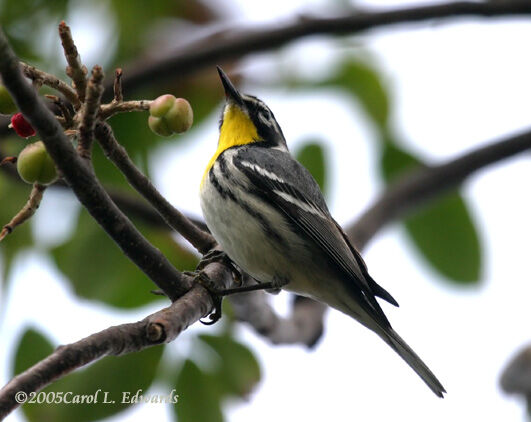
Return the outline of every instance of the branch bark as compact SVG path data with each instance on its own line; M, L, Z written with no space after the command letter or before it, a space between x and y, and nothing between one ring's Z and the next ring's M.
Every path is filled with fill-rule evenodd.
M303 16L296 20L282 25L268 26L258 29L243 28L224 30L209 35L181 47L173 54L166 54L158 60L153 59L132 65L124 72L123 87L130 91L150 85L155 81L162 82L177 75L182 77L207 66L213 65L229 59L240 58L248 54L270 50L309 35L336 35L355 34L377 28L400 24L459 17L480 17L489 18L494 17L527 15L531 14L531 3L527 0L509 1L464 2L460 1L437 5L421 6L378 12L358 11L346 16L330 18L322 18ZM107 87L110 94L112 87L112 82Z
M388 223L403 216L413 208L417 207L450 189L456 187L473 173L487 166L527 150L531 149L531 129L520 134L503 138L464 154L443 164L425 168L407 174L401 179L389 186L379 198L353 223L347 227L346 232L357 248L363 249L371 238Z
M28 394L34 391L38 391L52 382L85 365L109 355L121 355L138 351L158 344L171 342L184 330L208 313L213 305L211 296L202 286L197 284L185 294L169 306L137 322L113 326L71 344L58 347L51 355L15 377L0 390L0 421L20 405L15 398L17 392L22 391ZM224 265L214 263L205 268L209 276L221 282L228 287L232 281L232 275Z
M146 176L137 168L129 157L126 150L120 145L114 136L110 127L107 123L100 123L96 126L95 135L105 154L121 171L125 176L130 184L154 207L167 224L179 233L193 245L200 253L205 254L217 244L211 234L200 229L185 216L168 202L160 193Z

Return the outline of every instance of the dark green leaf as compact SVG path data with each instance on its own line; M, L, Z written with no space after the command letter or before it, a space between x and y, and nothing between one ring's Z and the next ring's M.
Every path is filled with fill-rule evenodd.
M464 200L458 192L453 192L424 207L405 219L405 225L409 235L417 248L423 255L438 271L451 280L463 284L477 283L480 277L481 263L481 253L478 235L467 206Z
M199 339L209 345L220 357L220 365L218 371L218 378L224 383L226 388L233 394L240 396L245 396L250 393L259 381L261 376L259 364L250 349L238 342L228 335L217 336L204 334L199 336Z
M404 219L407 232L414 245L421 254L436 270L449 279L458 283L477 283L480 277L481 265L481 251L477 231L465 201L458 192L452 192L425 205ZM381 159L381 166L383 177L388 183L397 179L402 174L423 165L420 160L392 143L386 142Z
M123 402L123 392L130 393L129 397L134 396L139 389L139 395L145 395L155 377L163 350L163 346L154 346L141 352L129 354L117 357L113 356L103 358L85 369L80 370L66 376L55 382L41 392L39 397L51 400L57 399L57 392L70 393L66 398L73 403L56 403L26 404L22 408L29 421L92 421L111 416L129 407L131 403ZM50 354L53 349L49 341L36 331L30 329L23 335L16 352L15 368L18 373ZM87 403L74 403L75 398L83 395L91 396L99 402Z
M66 243L52 250L53 255L59 268L69 279L78 295L85 298L101 301L117 307L136 307L158 299L149 291L157 287L122 253L119 248L93 220L86 212L82 211L73 237ZM141 231L163 252L178 269L189 270L195 268L197 259L173 240L168 232L150 230L140 227Z
M173 407L174 411L178 418L179 422L221 422L224 420L221 409L221 398L216 381L211 375L204 372L192 360L186 360L183 365L178 376L176 384L176 389L179 395L179 402Z
M52 353L54 349L54 347L50 341L35 329L29 328L23 334L16 349L13 375L19 374Z
M305 167L308 169L319 185L322 192L325 193L327 189L328 179L327 180L326 162L324 148L322 143L313 141L305 143L295 154L296 159Z

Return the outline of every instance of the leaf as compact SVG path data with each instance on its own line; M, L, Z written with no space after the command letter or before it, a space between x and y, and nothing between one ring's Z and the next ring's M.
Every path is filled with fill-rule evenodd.
M23 334L16 349L17 351L15 357L13 375L19 374L52 353L54 348L51 342L43 335L35 329L29 328Z
M261 377L261 373L259 364L250 349L238 342L228 335L215 336L203 334L198 336L198 338L212 348L220 356L220 365L217 371L218 377L225 385L225 388L233 394L243 397L249 394L259 381Z
M482 259L478 233L464 198L455 190L425 205L404 219L405 227L408 235L416 248L432 267L449 279L460 284L470 284L477 283L480 278ZM420 160L392 143L386 142L381 159L381 168L384 179L388 183L394 181L404 173L413 169L424 165Z
M323 144L316 141L309 141L304 144L295 154L296 159L309 171L317 182L322 192L325 193L327 189L328 180L327 175L325 154Z
M183 365L177 378L175 390L179 393L179 401L173 408L179 422L221 422L224 420L221 408L221 398L218 387L212 376L204 372L192 360L186 360Z
M432 266L452 281L463 284L474 284L479 281L481 269L481 253L478 235L467 206L464 200L459 193L455 191L440 198L405 219L405 225L409 235L418 249Z
M82 297L103 302L113 306L126 308L137 307L153 301L158 298L149 292L156 287L123 253L94 220L83 210L80 215L77 227L72 238L64 244L51 250L58 267L68 278L75 290L76 294ZM194 255L176 243L167 231L146 230L142 231L179 270L191 270L195 267L197 259Z
M154 346L137 353L133 353L121 356L112 356L106 357L92 364L86 368L72 373L60 379L38 393L37 400L45 403L25 404L22 408L29 421L90 421L97 420L111 416L129 407L132 403L122 401L123 393L130 393L129 397L134 396L137 391L141 390L140 395L145 394L154 380L164 348L163 346ZM50 354L53 350L51 343L44 336L33 329L29 329L24 334L18 346L14 366L17 374ZM75 403L83 396L94 398L92 403ZM59 403L58 392L72 403ZM54 403L46 403L46 400L50 401Z

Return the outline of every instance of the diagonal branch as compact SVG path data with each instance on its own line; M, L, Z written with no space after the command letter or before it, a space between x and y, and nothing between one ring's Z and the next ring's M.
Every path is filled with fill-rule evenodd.
M388 223L407 214L410 210L419 206L434 197L439 195L463 182L466 178L482 168L527 150L531 149L531 130L496 141L464 154L446 163L413 171L388 187L384 192L354 223L347 227L346 231L353 242L359 249L363 249L369 240Z
M109 355L121 355L142 350L153 345L171 342L184 330L208 313L213 305L211 295L200 285L198 284L169 306L137 322L113 326L71 344L58 347L51 355L15 377L0 390L0 421L21 404L16 401L16 393L22 391L28 394L34 391L38 391L54 381L83 366ZM224 285L228 286L232 281L232 275L225 266L218 264L209 264L208 269L209 276L223 281Z
M129 157L126 150L120 145L114 136L110 127L107 123L99 123L96 127L96 137L103 149L106 155L121 171L125 176L130 184L153 206L168 225L178 232L192 244L200 253L204 254L214 247L216 243L215 239L207 232L200 229L185 216L168 202L160 193L151 182L135 165Z
M282 25L268 26L258 29L247 28L225 29L185 45L173 54L168 54L158 60L151 60L132 65L125 73L123 80L124 89L134 90L151 84L155 81L162 82L177 75L182 77L207 66L213 65L225 60L242 57L248 54L270 50L306 36L319 34L340 35L361 33L371 29L400 24L458 17L493 17L527 15L531 15L531 3L527 0L467 2L461 1L435 5L421 6L374 12L357 10L353 13L345 16L325 18L303 16L298 19ZM112 83L106 87L110 93Z
M39 134L52 158L81 203L85 206L92 216L135 264L173 300L185 293L190 287L190 279L177 271L160 251L149 243L112 201L97 179L91 166L79 156L63 132L62 128L53 115L46 107L33 88L22 75L18 60L9 46L4 34L0 30L0 73L6 87L22 112Z

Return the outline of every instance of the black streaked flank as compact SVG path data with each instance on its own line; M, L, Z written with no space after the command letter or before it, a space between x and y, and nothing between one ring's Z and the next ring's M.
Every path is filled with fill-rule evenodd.
M214 165L209 172L209 179L213 186L224 199L229 199L238 205L259 222L262 228L267 235L269 237L280 245L285 245L286 243L282 237L262 214L250 206L245 202L241 201L232 191L223 187L220 183L214 171ZM217 161L218 165L223 177L227 179L227 184L236 188L245 189L243 185L234 179L228 171L226 160L222 153ZM262 200L257 197L257 200Z

